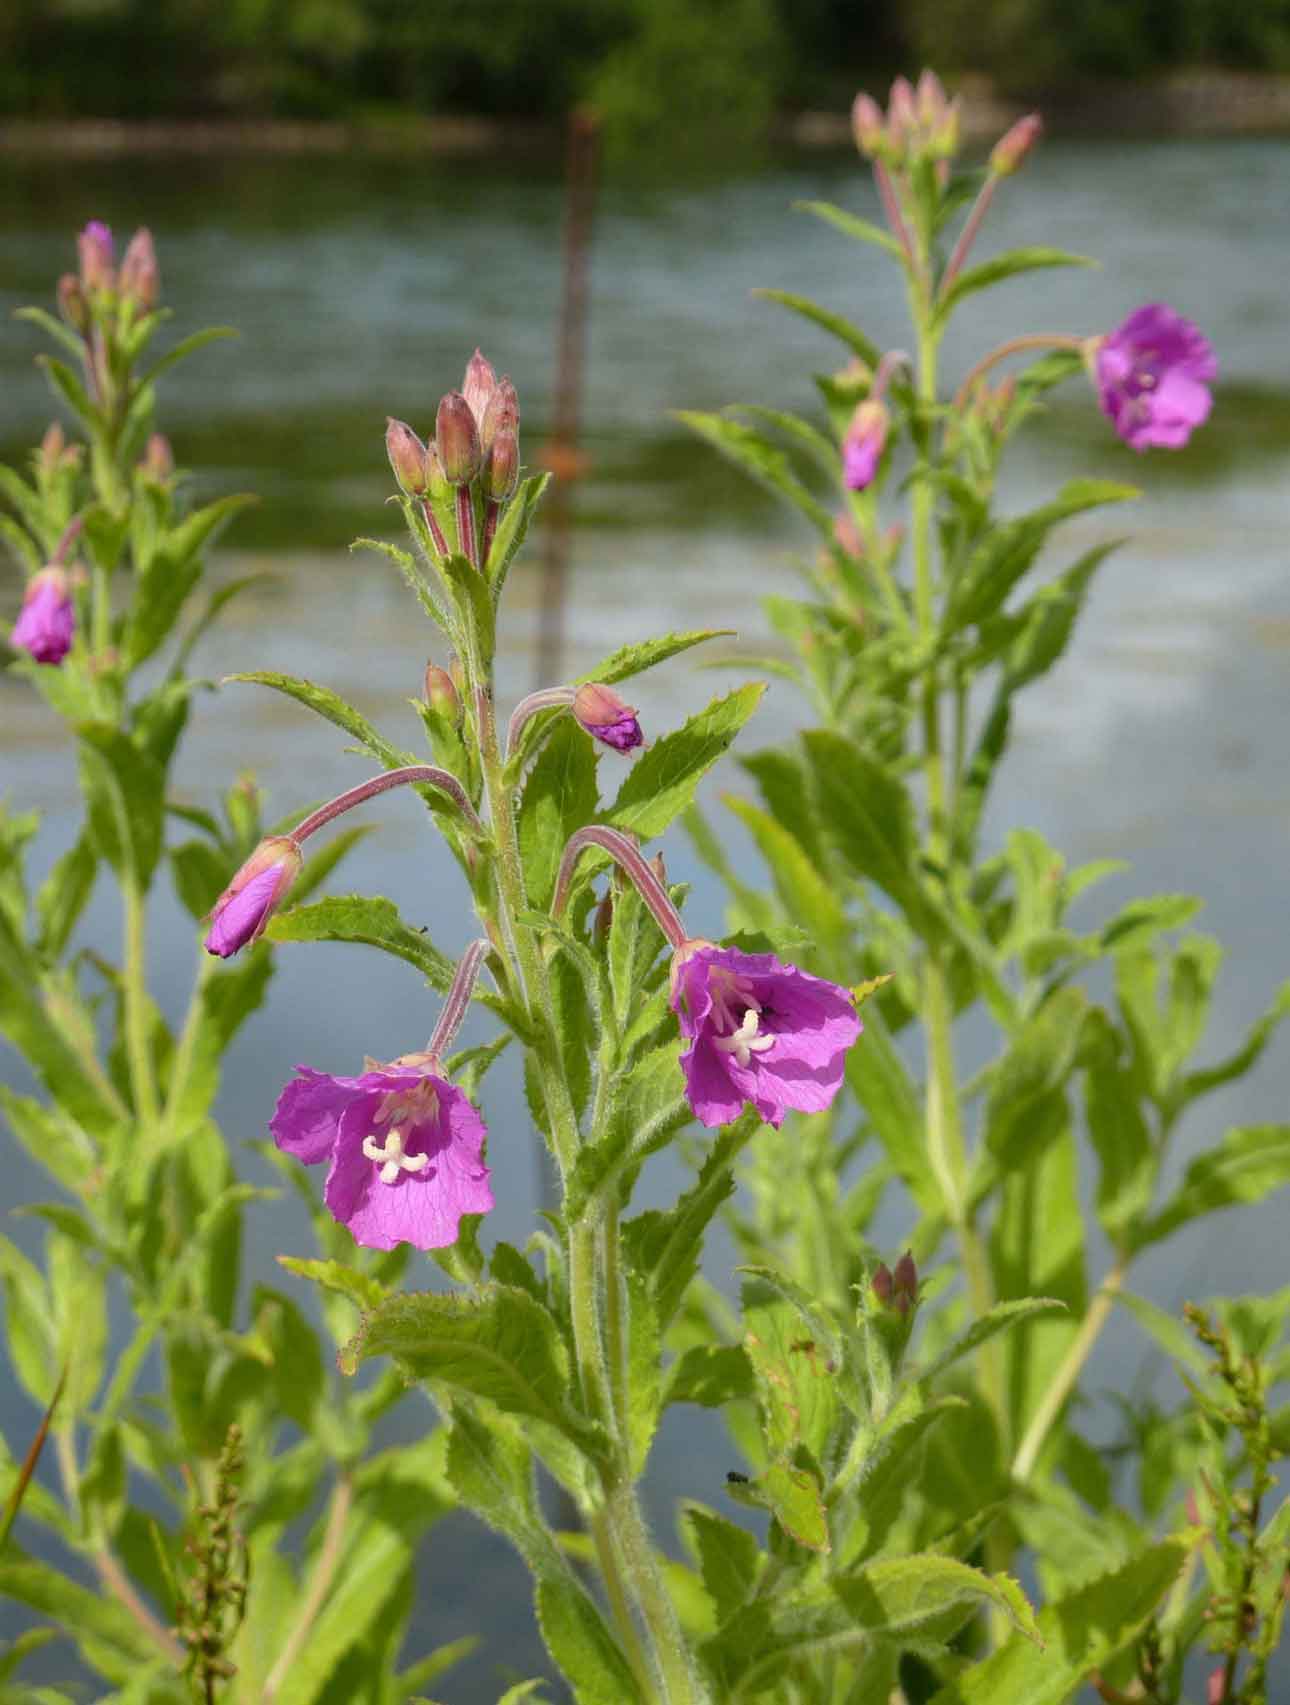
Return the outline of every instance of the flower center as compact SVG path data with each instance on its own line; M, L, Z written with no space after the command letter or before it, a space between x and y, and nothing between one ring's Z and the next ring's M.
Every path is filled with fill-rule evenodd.
M382 1139L375 1133L364 1136L362 1154L379 1167L379 1179L384 1184L393 1184L403 1172L417 1174L430 1164L430 1155L423 1153L409 1156L405 1151L408 1129L413 1125L433 1120L438 1112L438 1096L432 1083L424 1082L410 1090L393 1092L383 1098L375 1113L373 1122L376 1127L389 1127Z
M774 1036L759 1034L759 1007L750 1007L745 1011L742 1023L730 1035L714 1037L714 1045L718 1050L732 1054L737 1064L742 1068L750 1066L752 1054L764 1054L772 1047Z

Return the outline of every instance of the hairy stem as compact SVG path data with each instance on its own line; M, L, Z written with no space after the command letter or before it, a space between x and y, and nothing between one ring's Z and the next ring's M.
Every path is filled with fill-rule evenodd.
M955 413L963 409L975 384L1000 362L1012 355L1033 349L1066 350L1083 351L1088 340L1071 334L1026 334L1008 340L991 351L974 365L960 385L952 404Z
M442 768L426 765L413 765L387 771L353 787L317 808L290 831L289 838L299 844L337 817L382 792L406 785L425 785L435 787L451 799L473 832L482 835L483 828L473 806L457 778Z
M146 1126L155 1126L161 1113L158 1092L150 1049L145 937L146 913L143 894L132 876L122 881L125 916L124 960L122 972L125 1038L135 1115Z

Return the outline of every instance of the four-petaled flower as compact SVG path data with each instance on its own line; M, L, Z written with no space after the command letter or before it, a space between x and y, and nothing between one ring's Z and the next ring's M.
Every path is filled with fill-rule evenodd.
M10 639L13 646L27 651L38 664L59 665L71 647L74 632L75 614L66 571L59 566L51 565L37 572L28 583L21 612L11 631Z
M770 954L751 954L693 939L678 949L673 963L671 1000L690 1045L681 1057L689 1102L703 1125L716 1129L737 1117L745 1102L752 1102L764 1121L778 1128L789 1108L808 1112L826 1110L842 1085L845 1056L862 1028L847 990L786 964Z
M1186 444L1193 429L1208 419L1212 401L1208 386L1217 378L1217 363L1211 345L1197 327L1165 304L1144 305L1092 347L1100 405L1121 439L1138 452L1150 447L1179 448Z
M270 1125L276 1146L307 1164L330 1163L324 1187L324 1204L361 1246L387 1251L404 1242L424 1250L454 1245L462 1215L488 1212L494 1204L482 1148L487 1134L483 1118L464 1093L440 1075L428 1054L410 1054L384 1065L370 1060L361 1076L333 1076L302 1065L282 1093Z

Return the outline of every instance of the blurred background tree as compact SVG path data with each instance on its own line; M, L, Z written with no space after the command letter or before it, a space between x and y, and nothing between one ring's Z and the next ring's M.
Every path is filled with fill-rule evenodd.
M724 126L758 127L777 109L838 105L862 81L929 60L946 72L985 71L1007 90L1030 92L1078 77L1135 77L1195 64L1290 72L1290 0L993 0L545 0L196 0L8 0L0 10L0 113L22 117L348 116L384 111L552 116L587 98L599 103L612 123L643 132L719 113Z

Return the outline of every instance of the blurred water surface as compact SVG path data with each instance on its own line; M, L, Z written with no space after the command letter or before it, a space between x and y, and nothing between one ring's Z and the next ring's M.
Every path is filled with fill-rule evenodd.
M1230 950L1210 1033L1215 1055L1233 1045L1283 979L1288 762L1290 350L1284 296L1286 143L1049 144L1002 194L984 248L1051 242L1101 258L1102 271L1039 274L965 308L946 354L950 382L989 344L1020 330L1105 330L1140 301L1163 298L1200 322L1217 347L1223 378L1214 420L1186 454L1138 459L1116 443L1077 384L1008 466L1006 501L1027 506L1076 471L1143 482L1144 499L1113 522L1130 540L1104 571L1085 623L1062 666L1022 702L1016 749L988 817L993 841L1021 823L1039 828L1073 861L1116 854L1134 865L1085 906L1088 920L1135 893L1183 889L1206 897L1203 922ZM161 412L181 465L199 469L202 491L254 489L263 502L225 541L216 573L268 572L199 655L212 681L234 669L274 668L324 681L404 744L418 744L409 699L435 642L383 560L344 549L355 533L396 536L381 434L390 412L425 430L476 342L519 384L529 454L540 440L551 391L562 199L554 163L540 160L187 158L47 164L13 161L0 187L0 310L48 299L86 218L152 226L178 329L232 322L242 337L204 352L171 381ZM602 186L595 233L586 424L592 471L581 490L567 636L570 674L627 639L670 627L733 626L745 650L765 649L761 595L790 589L801 530L672 421L669 410L745 401L810 408L810 372L841 364L827 339L748 294L758 284L811 294L860 321L884 346L908 343L895 271L791 206L821 196L877 218L873 193L852 158L811 153L691 174L613 176ZM337 945L285 950L268 1004L235 1045L218 1109L232 1144L261 1135L279 1087L298 1060L336 1071L422 1044L434 1012L409 968ZM450 1701L494 1700L501 1680L545 1669L521 1571L504 1547L459 1517L433 1533L420 1567L412 1655L470 1629L485 1635L484 1648L439 1690ZM276 810L326 795L367 773L333 729L259 688L232 686L197 701L181 779L190 798L206 802L240 770L254 770ZM1287 1282L1283 1204L1195 1226L1143 1262L1134 1282L1166 1307L1219 1291L1266 1290ZM349 860L343 886L388 893L449 952L464 945L469 927L451 869L410 799L387 799L369 814L382 827ZM20 682L0 677L0 781L14 804L42 808L41 872L70 839L75 773L59 727ZM658 1529L670 1544L676 1498L714 1500L733 1455L707 1413L685 1410L664 1423L647 1490ZM485 1231L522 1243L537 1201L531 1134L515 1074L501 1067L485 1095L498 1206ZM8 461L26 451L51 417L30 331L2 314L0 444ZM1176 1165L1228 1123L1284 1119L1287 1043L1278 1043L1257 1075L1183 1131ZM1093 1361L1090 1389L1178 1391L1133 1329L1115 1321ZM193 973L193 929L164 891L150 933L155 981L168 1012L180 1011ZM684 658L631 689L650 730L671 726L723 683ZM508 702L530 687L535 576L515 573L502 635L501 695ZM308 1251L308 1223L287 1201L251 1215L255 1272L276 1283L275 1253ZM666 842L670 870L695 884L688 915L699 930L721 930L721 896L678 833ZM803 713L780 682L747 737L753 745L783 737ZM16 1447L36 1424L31 1404L6 1383L0 1423ZM99 892L81 934L107 946L120 929L110 895ZM46 1193L33 1168L9 1158L5 1201L12 1206ZM642 1200L670 1200L682 1171L670 1154L645 1173ZM1046 562L1060 568L1112 524L1071 525ZM394 1416L391 1436L414 1434L430 1413L413 1397ZM906 1220L893 1202L880 1230L895 1246ZM14 607L18 580L0 570L0 599ZM718 1245L708 1265L724 1283L729 1251ZM4 1052L0 1074L22 1084L22 1067Z

